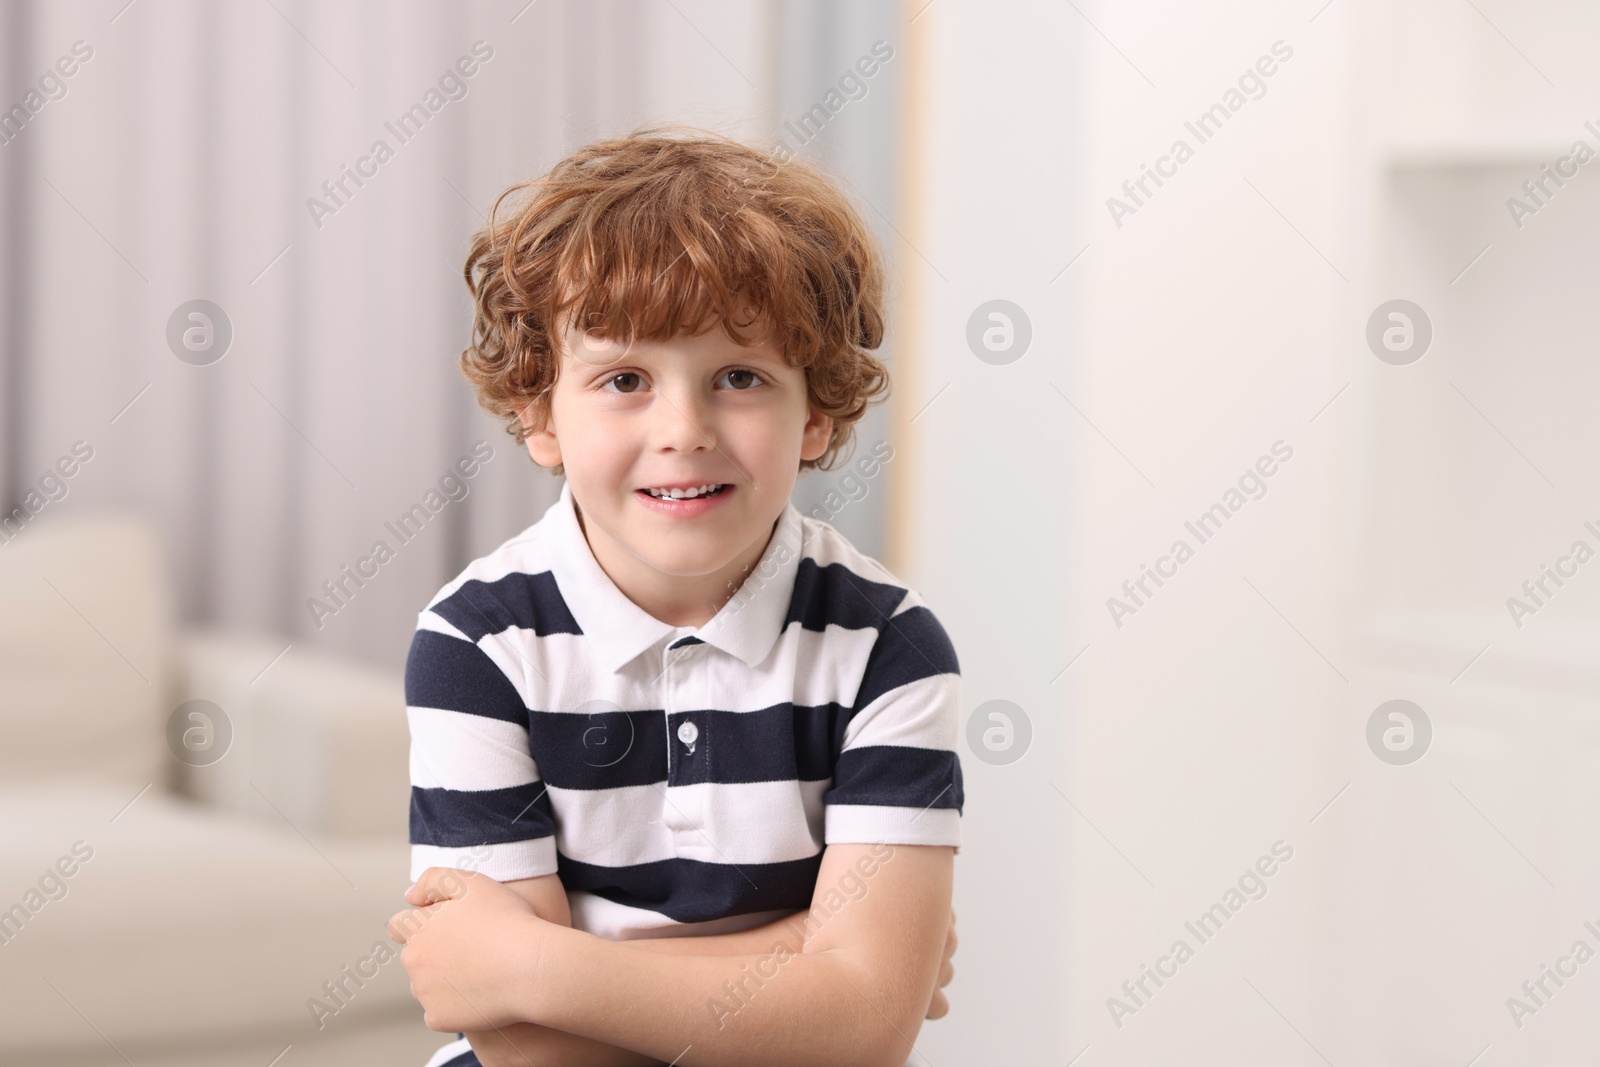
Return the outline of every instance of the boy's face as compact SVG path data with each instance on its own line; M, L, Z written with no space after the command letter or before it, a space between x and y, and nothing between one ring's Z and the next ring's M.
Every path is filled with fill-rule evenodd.
M803 370L790 367L770 340L752 348L739 347L715 324L696 337L681 334L666 342L612 342L568 328L563 335L562 363L549 398L549 417L540 423L533 408L524 411L524 424L536 428L526 439L531 457L543 466L563 465L593 552L610 575L645 579L727 577L758 561L775 521L789 501L801 460L818 458L828 445L833 421L810 405ZM707 486L721 487L693 498L663 499L672 490L700 490Z

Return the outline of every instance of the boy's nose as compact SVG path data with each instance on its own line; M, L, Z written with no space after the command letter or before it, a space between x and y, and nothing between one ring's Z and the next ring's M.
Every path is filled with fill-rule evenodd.
M652 443L657 449L678 451L696 451L715 448L714 436L701 399L692 391L675 391L662 390L657 393L657 402L653 407Z

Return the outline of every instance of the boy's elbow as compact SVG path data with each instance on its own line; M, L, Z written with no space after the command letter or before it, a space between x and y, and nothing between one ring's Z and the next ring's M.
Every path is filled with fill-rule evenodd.
M866 1054L861 1061L864 1067L904 1067L913 1058L913 1046L920 1030L921 1018L907 1024L896 1019L893 1026L886 1023L885 1018L873 1012L873 1019L877 1025L868 1024L870 1033L864 1044Z
M562 926L571 927L570 905L563 885L555 873L534 878L509 881L504 884L524 899L539 918Z
M913 1047L925 1018L927 998L922 996L920 1007L910 991L897 988L891 982L888 1002L872 991L884 989L885 983L868 979L862 968L845 966L839 974L866 1003L856 1015L859 1034L852 1046L860 1052L850 1060L852 1067L904 1067L913 1056Z
M907 1008L897 1013L886 1011L882 1016L874 1011L872 1018L877 1025L866 1042L866 1062L872 1067L905 1067L912 1059L917 1034L922 1032L923 1011Z

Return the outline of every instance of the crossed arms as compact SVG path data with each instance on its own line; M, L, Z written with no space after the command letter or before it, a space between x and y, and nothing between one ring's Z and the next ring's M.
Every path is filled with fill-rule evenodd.
M571 929L566 896L555 874L503 885L485 876L430 867L406 895L416 907L397 913L389 925L430 1029L466 1032L484 1067L646 1067L666 1063L689 1067L742 1067L752 1062L787 1067L824 1063L865 1067L902 1067L926 1015L938 1017L954 942L951 908L954 850L948 846L837 844L825 848L810 910L743 933L697 937L612 941Z

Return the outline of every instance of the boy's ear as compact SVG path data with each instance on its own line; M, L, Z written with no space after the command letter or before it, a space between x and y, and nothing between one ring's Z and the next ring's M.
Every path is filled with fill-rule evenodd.
M527 433L525 441L531 458L539 465L553 468L562 462L559 444L545 406L534 399L518 409L519 420Z
M832 436L834 421L832 417L825 414L813 403L808 403L808 418L803 430L801 454L802 460L815 460L825 452Z

